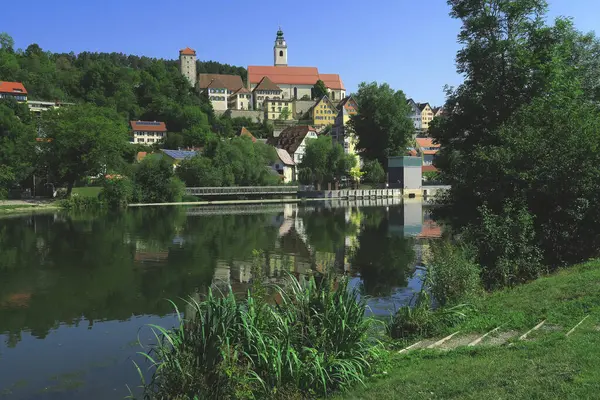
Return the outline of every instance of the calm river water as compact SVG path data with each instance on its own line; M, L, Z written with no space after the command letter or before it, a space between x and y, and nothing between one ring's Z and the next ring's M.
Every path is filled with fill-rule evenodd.
M154 208L132 209L120 214L98 216L51 214L0 219L0 399L101 399L122 398L128 394L127 384L136 394L139 378L131 360L146 366L136 352L151 341L148 323L171 327L177 323L167 299L179 300L205 291L209 285L223 286L229 281L234 291L242 293L249 287L254 249L264 252L264 270L271 281L283 280L287 272L303 274L330 269L351 275L353 284L369 297L372 313L386 315L396 307L407 302L420 286L419 271L415 269L420 256L422 237L438 236L440 230L429 220L427 210L418 202L399 204L387 200L336 204L320 202L306 205L237 206L229 208Z

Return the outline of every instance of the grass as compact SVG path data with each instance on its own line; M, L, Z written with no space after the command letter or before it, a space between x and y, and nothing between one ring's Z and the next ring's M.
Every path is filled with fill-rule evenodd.
M76 194L83 197L98 197L102 189L102 187L98 186L88 186L86 187L77 187L73 188L72 193L72 194Z
M318 282L313 278L300 282L291 276L285 288L273 287L274 302L267 302L260 284L243 300L237 300L231 291L226 296L214 296L210 290L205 300L201 302L190 300L186 308L188 314L179 327L169 330L153 325L158 344L145 354L155 372L147 384L139 368L145 398L193 399L197 398L234 399L268 399L311 398L317 395L325 395L363 381L365 377L373 373L384 354L382 346L368 335L375 320L364 318L366 303L356 291L348 288L346 279L324 279Z
M474 304L478 312L448 331L474 332L482 333L503 324L502 330L524 333L545 318L548 324L558 329L537 335L536 340L517 342L512 346L461 348L447 352L428 350L393 356L386 377L367 382L366 387L359 387L336 398L339 399L522 399L586 399L597 398L600 391L600 364L598 360L600 345L600 261L592 261L511 289L495 292L476 299ZM591 315L570 337L564 334L573 327L586 315Z

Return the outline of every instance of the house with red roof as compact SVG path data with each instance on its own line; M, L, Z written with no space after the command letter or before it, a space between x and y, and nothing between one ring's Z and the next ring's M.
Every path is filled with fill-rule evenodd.
M152 145L165 139L167 134L167 128L165 122L149 121L141 121L130 121L132 133L131 132L130 142L138 144Z
M440 145L434 142L432 138L423 138L419 137L415 139L417 152L421 155L423 160L422 172L434 171L438 171L433 164L434 158L440 149Z
M339 75L337 74L321 74L316 67L301 67L288 65L288 46L280 28L276 37L274 49L274 66L248 66L248 85L251 90L255 88L261 81L265 77L267 77L282 90L283 99L300 99L305 98L312 99L312 89L315 83L319 80L323 81L329 92L329 97L332 101L337 102L343 99L346 95L345 87Z
M12 82L0 81L0 99L7 98L12 98L19 102L27 102L27 91L24 86L21 82Z

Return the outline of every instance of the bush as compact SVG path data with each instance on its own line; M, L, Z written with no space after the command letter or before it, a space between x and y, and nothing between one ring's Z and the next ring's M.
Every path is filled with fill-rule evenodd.
M232 292L219 299L210 290L207 297L202 303L190 300L187 307L190 311L188 319L182 320L179 327L169 331L155 326L162 340L147 355L156 369L151 380L145 387L145 396L151 398L179 398L183 399L202 398L258 399L290 396L300 398L321 396L363 380L365 376L373 372L372 365L382 354L379 344L367 339L367 332L371 327L373 320L364 318L366 303L355 290L349 290L346 279L337 282L328 278L319 283L313 278L300 282L292 278L287 289L275 288L276 305L263 302L250 292L246 300L238 302Z
M427 263L427 273L426 284L434 298L440 306L452 305L475 295L481 290L480 267L474 262L474 258L466 247L459 247L454 245L448 241L437 241L431 245L431 256Z
M102 192L100 194L100 199L105 202L108 207L114 209L126 207L129 202L133 199L133 184L129 178L120 176L108 176L104 181Z
M502 212L498 215L485 206L479 207L480 223L472 224L465 230L464 241L474 245L477 250L476 260L482 268L482 279L485 286L490 289L516 285L536 278L545 270L541 263L542 257L541 252L536 242L533 217L523 205L517 205L509 201L504 204Z
M70 210L92 210L104 208L105 204L103 201L96 197L89 197L81 196L74 194L67 198L60 200L59 205L63 208Z
M134 200L147 203L180 202L184 192L185 186L178 178L174 176L173 166L164 158L146 157L137 167L134 176Z
M365 173L363 181L367 183L383 183L385 180L385 172L383 168L380 163L376 160L371 160L365 162L363 169Z

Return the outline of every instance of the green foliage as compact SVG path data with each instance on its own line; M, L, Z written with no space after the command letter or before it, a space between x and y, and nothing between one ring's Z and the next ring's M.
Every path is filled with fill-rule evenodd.
M97 197L90 197L84 196L74 195L59 201L59 206L67 210L80 211L88 210L86 211L102 209L106 205L103 201Z
M177 169L177 176L189 187L249 186L274 185L280 183L278 178L269 172L267 168L277 157L274 148L259 142L253 143L249 137L235 137L228 141L218 141L214 147L206 151L206 155L201 155L182 161Z
M594 53L600 46L593 35L582 35L574 29L571 21L558 18L553 25L545 25L546 3L541 0L507 0L481 1L452 0L452 15L464 22L458 39L464 46L457 56L458 71L465 76L465 83L448 92L447 115L435 121L430 133L442 148L435 161L443 181L452 186L437 213L459 231L467 227L478 238L478 262L483 266L485 285L512 284L536 277L539 272L539 255L536 246L541 250L544 263L554 268L598 255L597 239L600 213L595 205L600 199L600 173L597 167L600 161L600 113L596 104L600 66ZM485 238L493 238L500 241L495 250ZM494 229L494 221L500 224L506 217L509 222Z
M425 181L438 181L440 178L440 173L437 171L427 171L422 173L423 179Z
M359 382L373 371L372 363L381 357L380 345L367 339L367 334L374 321L364 318L366 303L355 290L349 290L346 280L336 281L328 279L318 282L313 278L300 282L291 277L286 289L275 287L276 305L258 301L251 292L244 301L238 301L231 291L225 297L217 297L210 291L204 301L190 300L188 306L192 311L186 320L182 319L179 327L169 331L157 326L152 326L160 340L147 356L155 368L151 381L145 385L145 396L153 398L208 398L255 399L281 396L280 389L286 394L301 394L303 398L323 395Z
M353 96L359 105L359 113L351 117L349 124L350 128L358 137L357 149L365 160L377 160L382 165L387 165L387 157L403 154L414 130L414 125L409 118L410 109L405 96L401 90L395 91L387 84L378 85L375 81L369 84L363 82L359 86L357 94Z
M477 250L476 260L482 268L482 276L484 284L489 288L515 285L536 278L545 271L541 264L541 254L535 240L534 221L533 216L523 207L507 201L501 214L495 214L487 206L481 206L479 210L481 217L480 223L470 225L465 231L465 241L474 245Z
M322 80L317 80L317 82L313 85L312 92L312 98L315 99L319 99L324 96L328 96L328 90L326 86Z
M181 201L185 186L174 174L172 165L167 161L165 157L146 157L136 168L133 179L134 185L134 200L147 203L176 202Z
M94 176L105 172L107 168L119 168L122 164L122 158L123 148L129 145L127 127L113 110L97 107L91 104L85 104L44 112L41 122L44 135L48 140L40 143L42 161L55 182L68 184L67 195L69 195L75 182L89 176Z
M365 161L363 169L365 173L363 180L364 182L376 184L385 182L385 172L379 161L375 160L368 160L370 161Z
M35 145L35 128L30 124L26 124L25 121L31 120L27 106L22 104L17 103L11 99L0 99L0 198L5 197L10 189L17 186L33 172L36 158Z
M482 287L480 275L481 269L475 262L472 254L472 250L465 247L454 246L450 241L443 240L443 241L432 242L430 247L431 253L431 259L427 261L427 268L426 285L438 304L442 306L455 305L462 301L470 299L481 292Z
M114 176L114 177L105 179L101 194L100 195L100 199L106 203L109 208L115 209L124 208L132 201L134 192L133 188L133 184L128 177Z
M279 118L281 120L286 120L290 118L291 112L289 108L287 107L283 107L280 113Z
M316 139L308 140L306 146L305 153L299 167L299 177L301 182L305 184L313 183L322 184L332 183L340 180L341 177L348 175L350 170L357 164L356 156L346 155L342 146L338 143L333 142L330 136L320 136Z

